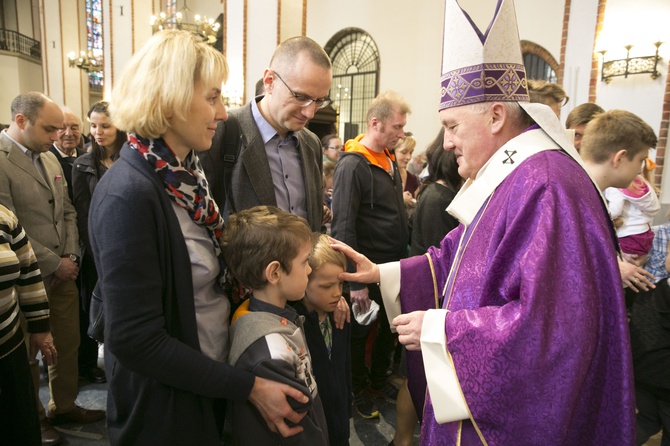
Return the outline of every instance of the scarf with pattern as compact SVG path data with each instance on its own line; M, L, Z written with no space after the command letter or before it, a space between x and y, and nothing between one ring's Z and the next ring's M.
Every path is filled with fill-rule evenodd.
M193 150L189 152L185 159L181 162L167 145L163 139L150 139L141 137L134 134L128 134L129 146L139 152L148 162L163 181L170 199L179 206L185 209L192 220L197 224L206 228L214 244L215 253L222 264L223 269L220 240L224 226L224 222L214 201L211 196L201 163Z

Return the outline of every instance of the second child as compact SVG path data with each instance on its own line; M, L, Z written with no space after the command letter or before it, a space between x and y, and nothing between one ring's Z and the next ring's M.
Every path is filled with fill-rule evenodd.
M304 299L294 305L299 314L305 317L304 328L313 364L315 377L323 405L327 422L330 446L349 446L349 423L352 413L352 404L353 400L351 370L350 343L350 324L346 323L342 329L336 329L333 314L342 295L343 282L337 278L339 274L346 271L346 260L343 254L331 248L329 238L325 235L315 233L313 249L309 262L312 271L310 275Z
M643 163L647 157L650 148L656 146L657 138L652 128L640 118L633 113L623 110L612 110L598 115L587 124L581 146L581 153L587 171L601 191L611 188L627 188L640 172ZM640 290L645 291L649 288L654 288L653 277L646 270L619 258L619 267L623 285L636 293ZM579 228L587 233L587 229ZM629 295L626 300L631 300Z
M251 296L238 308L233 317L230 330L231 344L228 362L235 367L253 372L256 376L282 382L299 390L310 398L306 404L291 400L293 409L306 415L297 423L304 430L288 440L270 430L254 405L246 401L233 401L232 428L234 444L264 446L283 444L287 441L292 445L328 445L327 424L313 371L312 364L303 329L303 318L286 302L301 300L305 294L311 269L308 261L312 248L311 230L304 219L271 206L259 206L231 215L223 234L222 249L226 263L237 280L252 291Z

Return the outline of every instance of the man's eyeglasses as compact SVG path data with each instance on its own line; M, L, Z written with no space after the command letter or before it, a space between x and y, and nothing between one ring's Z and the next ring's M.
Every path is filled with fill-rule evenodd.
M338 151L340 151L345 147L342 145L338 145L336 146L329 146L326 148L336 150Z
M277 78L284 84L296 101L301 107L306 107L314 103L317 109L324 108L332 102L330 98L328 97L318 99L314 99L310 97L303 94L297 93L290 88L282 78L279 74L273 71Z

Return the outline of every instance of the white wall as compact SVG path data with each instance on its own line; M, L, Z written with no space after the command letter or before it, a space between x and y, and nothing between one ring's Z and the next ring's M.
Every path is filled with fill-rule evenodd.
M10 1L3 3L4 9L4 22L5 28L11 30L16 31L18 30L17 15L17 6L15 2Z
M307 10L307 35L324 46L335 33L346 27L356 27L362 29L372 36L379 49L381 73L379 81L380 91L391 89L401 93L412 108L405 130L414 132L417 141L417 151L424 150L437 133L440 127L437 110L439 100L440 70L443 28L444 2L440 0L424 0L417 2L408 2L401 0L373 1L343 0L339 2L329 2L315 1L309 2ZM336 16L341 18L344 12L347 19L335 20ZM421 25L414 28L414 22Z
M625 0L608 0L605 12L603 28L598 41L594 43L594 33L597 16L597 2L572 2L568 38L566 51L565 80L564 85L568 93L572 98L563 111L563 119L574 106L588 101L590 72L593 51L607 50L606 61L625 57L625 45L632 44L631 56L642 55L652 55L655 50L652 43L658 41L667 42L659 48L663 59L659 64L660 77L654 80L647 74L632 75L627 78L620 77L612 78L609 84L600 80L600 70L602 59L599 54L598 78L596 85L596 102L607 110L612 109L624 109L635 113L648 123L658 135L660 127L670 48L670 3L666 0L639 0L632 2ZM670 204L670 182L665 174L662 184L661 202ZM668 164L670 158L666 157L664 170L669 173Z
M665 0L638 0L634 4L626 0L608 0L601 37L595 45L596 52L603 49L608 50L605 58L609 60L625 57L625 44L637 44L630 54L651 55L654 51L653 42L658 41L670 42L670 28L666 25L670 18L670 3ZM668 58L670 54L670 45L666 44L661 47L661 56L665 59L659 65L661 76L654 81L649 75L634 75L627 78L613 78L609 84L601 81L599 70L596 88L596 102L606 109L626 109L640 116L658 133L660 126ZM564 117L575 106L588 101L590 72L594 45L594 33L597 15L597 3L572 2L568 39L566 47L565 76L564 86L571 98L563 113ZM599 57L599 69L603 59Z
M555 59L560 62L560 51L565 1L563 0L545 0L541 1L533 0L516 0L515 5L518 19L519 33L521 39L531 41L543 47L552 54ZM584 3L584 0L572 0L571 4L580 3Z
M567 115L575 106L588 101L589 97L589 83L597 17L597 2L578 2L572 1L571 6L570 17L568 27L568 37L566 45L565 64L563 86L570 99L562 111L563 122Z
M240 98L236 99L241 102L245 99L248 101L253 95L253 90L250 92L251 96L247 95L244 99L245 94L243 58L243 36L242 32L243 16L243 7L242 2L229 2L227 6L227 22L228 30L227 35L226 56L229 67L229 78L226 87L226 96Z
M26 58L13 56L3 52L0 56L0 84L2 88L0 92L0 123L9 124L11 120L10 103L20 92L37 91L42 91L42 72L39 64Z
M608 0L603 31L596 45L596 50L603 49L609 50L604 57L608 60L625 57L625 45L632 43L631 56L653 55L655 50L652 44L657 41L667 42L659 48L663 60L658 64L662 75L654 80L647 74L634 75L627 78L620 77L612 79L610 83L598 82L597 87L598 103L606 109L623 108L640 116L658 133L660 125L668 61L670 54L670 2L666 0L638 0L633 3L627 0Z
M440 72L443 36L444 0L424 0L416 2L408 2L400 0L379 0L371 1L343 0L338 2L311 1L308 5L307 35L323 45L336 33L345 27L358 27L369 33L379 47L381 63L380 92L390 88L401 93L413 108L405 130L414 132L417 141L417 151L423 151L435 136L439 128L437 109L439 100ZM535 42L549 51L559 61L564 0L547 0L540 2L533 0L516 0L516 9L519 20L519 38ZM465 9L484 33L493 16L497 0L462 0L458 3ZM338 20L345 11L355 11L355 15L348 12L346 19Z
M254 95L256 82L262 77L265 70L269 65L270 59L277 45L277 35L278 31L277 24L277 3L266 0L248 0L247 13L247 49L246 72L246 97L247 103Z

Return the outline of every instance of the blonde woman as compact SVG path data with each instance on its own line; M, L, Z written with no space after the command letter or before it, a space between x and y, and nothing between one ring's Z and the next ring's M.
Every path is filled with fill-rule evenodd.
M105 366L109 382L108 403L108 431L111 445L181 444L219 445L225 399L251 402L272 429L286 435L297 433L301 428L289 428L284 420L297 422L304 416L293 412L286 400L287 395L304 404L308 398L297 390L227 365L229 303L218 285L222 267L219 240L224 223L212 198L196 153L208 149L218 123L228 117L220 93L229 71L224 56L189 32L172 30L158 32L133 57L114 88L110 107L112 122L130 136L119 158L98 183L92 199L89 222L90 240L98 271L98 283L105 309Z

